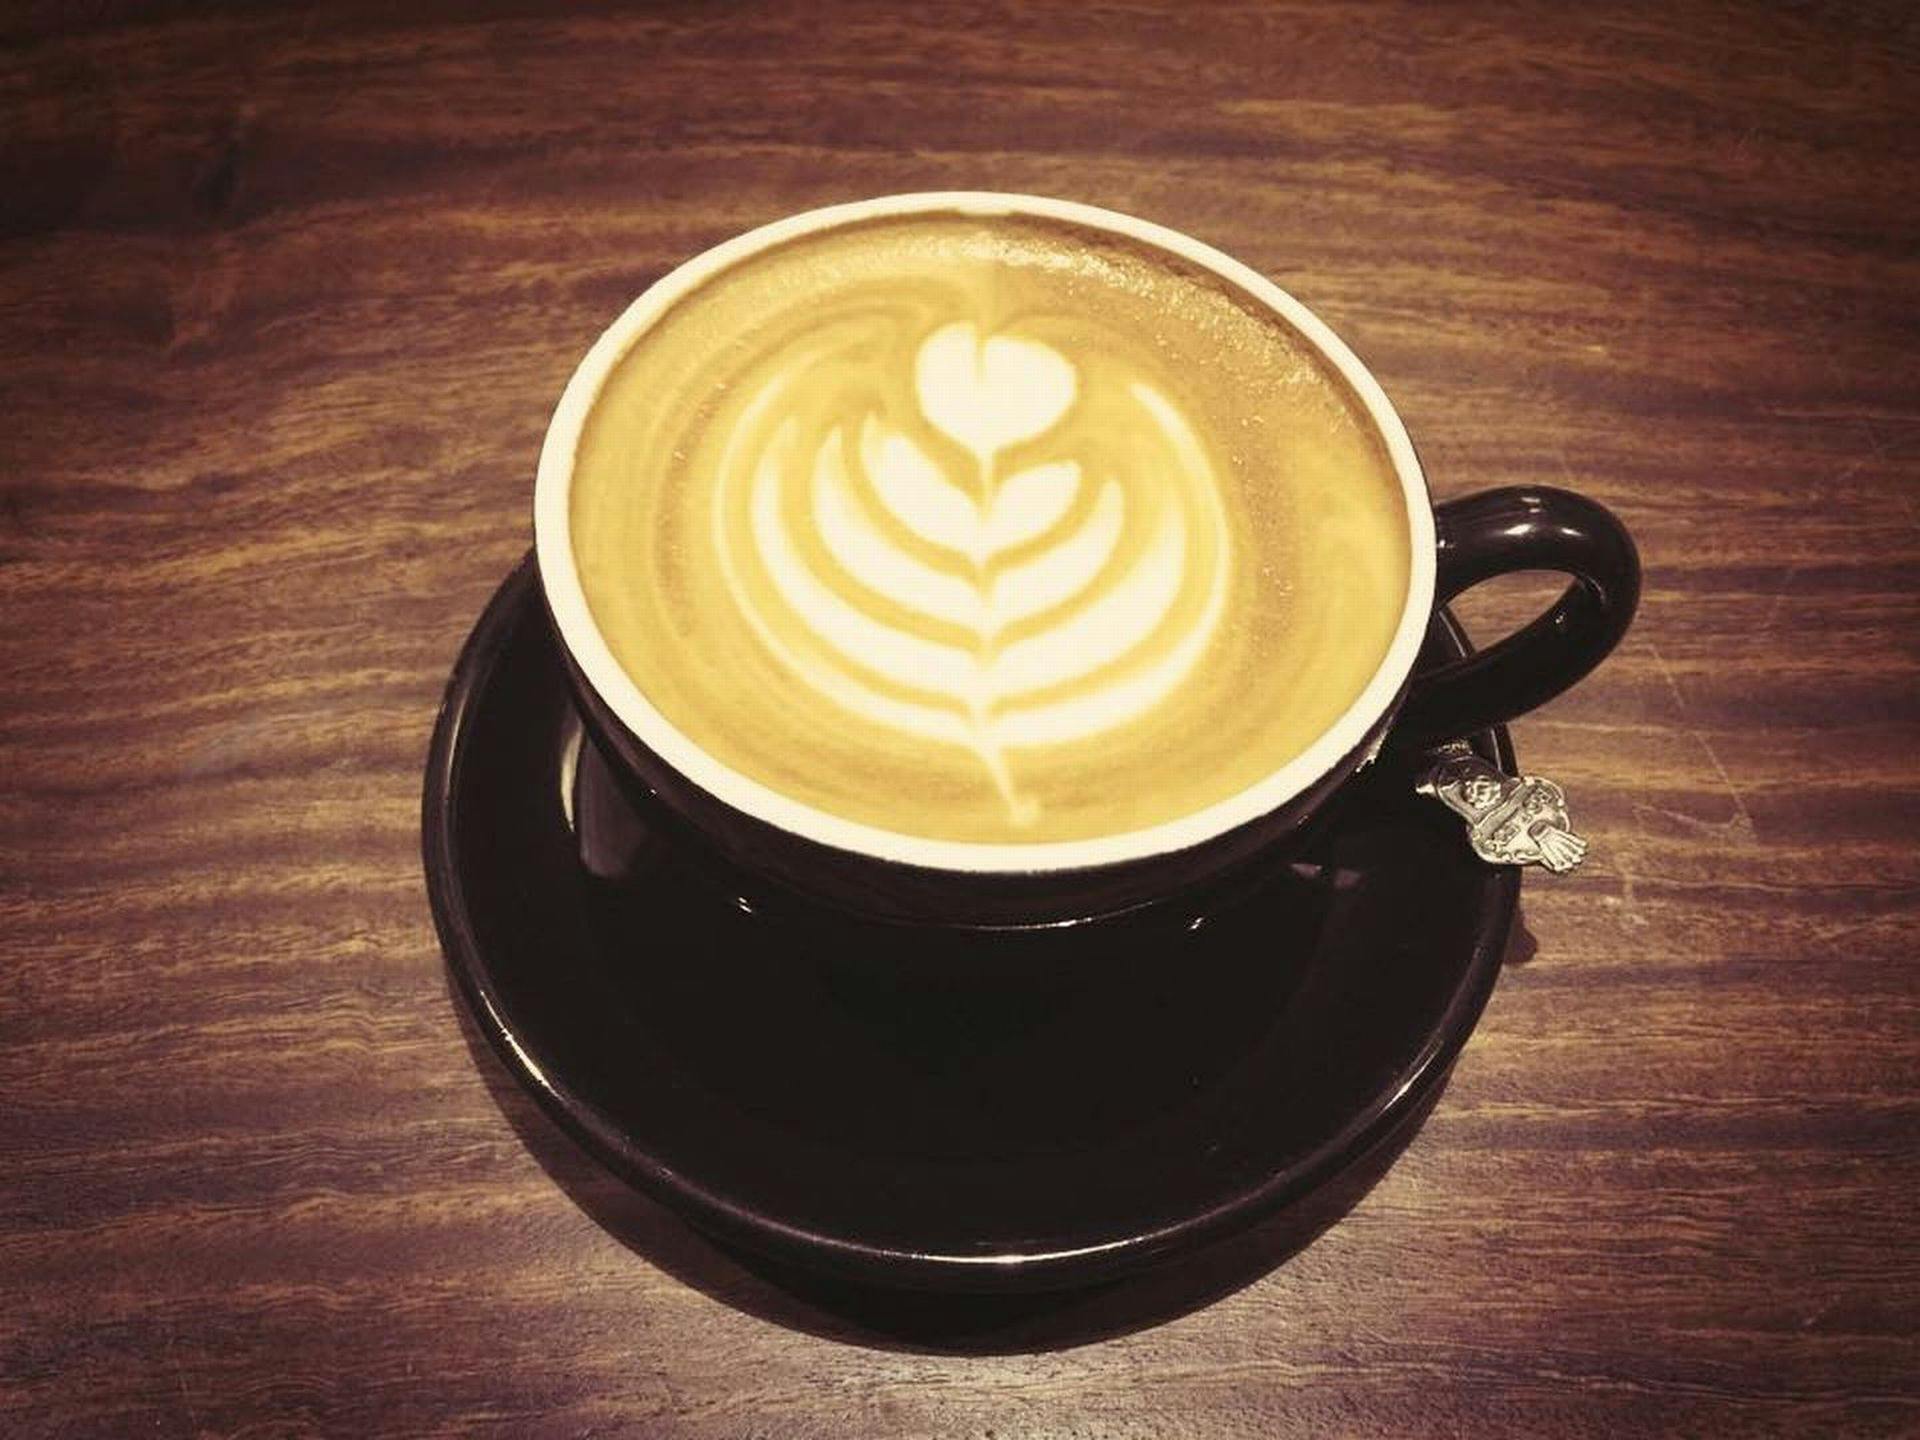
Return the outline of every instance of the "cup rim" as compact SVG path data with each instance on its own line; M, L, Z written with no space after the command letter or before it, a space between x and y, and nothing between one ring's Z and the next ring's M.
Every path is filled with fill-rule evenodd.
M541 583L561 640L592 689L636 739L684 779L726 804L776 828L836 849L909 866L972 873L1033 874L1119 864L1191 849L1274 811L1301 794L1362 744L1402 691L1425 636L1435 589L1435 535L1430 493L1406 429L1378 381L1330 327L1272 280L1223 252L1178 231L1122 213L1076 202L1008 192L934 191L891 195L810 210L749 230L691 257L647 288L604 331L577 365L552 414L539 458L534 499L535 548ZM650 325L696 286L755 253L809 233L878 218L930 212L984 216L1031 215L1116 234L1212 271L1279 315L1317 350L1359 398L1389 454L1403 491L1410 549L1407 594L1390 644L1373 674L1344 712L1291 760L1225 799L1156 825L1087 839L1037 842L947 841L854 821L789 797L710 755L655 707L614 657L589 608L578 573L571 537L571 481L584 421L612 369Z

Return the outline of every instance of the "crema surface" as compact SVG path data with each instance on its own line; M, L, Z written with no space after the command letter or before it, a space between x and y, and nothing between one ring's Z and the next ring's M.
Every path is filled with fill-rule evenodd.
M1064 841L1112 835L1175 819L1232 796L1297 756L1354 701L1387 652L1409 582L1409 533L1399 480L1359 401L1286 323L1211 272L1107 233L1049 219L935 214L869 220L797 238L748 258L679 299L613 368L582 429L571 499L571 534L586 600L616 659L660 713L716 759L784 795L837 816L914 836L982 842Z

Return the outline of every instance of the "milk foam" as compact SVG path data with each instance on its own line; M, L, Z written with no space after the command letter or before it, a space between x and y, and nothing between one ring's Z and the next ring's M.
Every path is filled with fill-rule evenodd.
M1298 752L1354 697L1385 651L1407 582L1406 523L1395 472L1347 396L1285 325L1208 280L1057 222L918 217L814 236L744 263L684 298L614 367L584 428L576 457L571 529L583 590L612 651L654 706L717 759L806 804L905 833L966 840L1071 840L1170 819L1234 792Z

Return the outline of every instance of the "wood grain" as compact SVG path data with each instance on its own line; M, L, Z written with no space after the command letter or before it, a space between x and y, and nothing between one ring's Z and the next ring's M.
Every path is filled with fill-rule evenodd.
M518 1434L1080 1436L1909 1432L1920 1430L1920 859L1912 836L1920 779L1920 23L1909 5L948 4L596 5L25 6L0 17L0 1051L0 1421L7 1435ZM1523 479L1573 484L1618 509L1640 537L1649 577L1640 624L1606 669L1515 731L1524 762L1566 784L1595 849L1577 878L1529 882L1523 913L1538 954L1510 967L1429 1126L1353 1214L1288 1264L1203 1310L1083 1344L961 1355L896 1343L783 1298L656 1212L623 1245L520 1142L513 1098L470 1055L446 990L417 864L418 775L444 676L477 609L527 544L531 469L550 404L588 339L651 276L725 234L810 205L886 191L957 186L1059 193L1174 223L1273 274L1345 333L1398 400L1441 496ZM1483 632L1513 620L1539 592L1510 584L1465 606Z

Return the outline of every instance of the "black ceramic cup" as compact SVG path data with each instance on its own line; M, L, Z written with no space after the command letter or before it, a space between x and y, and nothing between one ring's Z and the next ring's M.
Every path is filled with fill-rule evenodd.
M945 931L1067 926L1164 906L1289 843L1343 785L1391 744L1396 750L1430 746L1517 716L1545 702L1587 675L1621 639L1637 604L1641 572L1632 540L1608 510L1581 495L1544 486L1492 490L1434 507L1410 438L1379 384L1341 340L1305 307L1257 272L1183 234L1120 214L1062 201L984 191L897 196L810 212L744 234L694 258L653 285L600 337L569 381L547 432L536 485L536 548L543 590L581 714L611 773L650 816L665 817L712 853L741 893L841 915ZM582 593L570 533L570 486L582 424L613 364L664 311L691 288L749 255L802 234L881 216L923 212L1038 215L1110 232L1209 270L1271 310L1315 346L1363 404L1402 483L1411 548L1408 584L1389 651L1347 711L1288 763L1230 798L1168 824L1084 841L1016 844L935 841L857 824L797 802L720 763L664 717L614 659ZM1436 608L1492 575L1535 570L1563 572L1571 584L1534 622L1463 660L1417 672L1416 661Z

